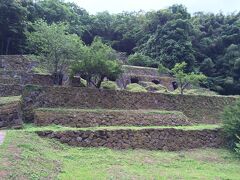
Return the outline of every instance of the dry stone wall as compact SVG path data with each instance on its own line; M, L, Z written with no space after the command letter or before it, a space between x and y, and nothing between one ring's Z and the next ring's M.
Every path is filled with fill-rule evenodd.
M21 95L24 87L25 86L13 84L0 84L0 97L13 96L17 96Z
M133 130L127 129L129 130L109 130L85 131L81 130L79 131L75 131L53 132L54 131L37 132L39 136L44 137L53 138L58 140L63 143L73 146L88 147L105 147L117 149L130 149L128 148L137 149L163 150L175 151L180 150L198 148L207 148L205 147L218 148L223 147L225 142L222 137L220 129L212 130L191 130L187 131L174 129L151 129Z
M31 71L32 68L36 66L37 66L38 63L34 61L30 61L26 56L22 55L0 55L0 67L2 70L9 71L14 70L27 72Z
M19 84L23 85L28 84L33 84L45 86L53 86L54 84L54 80L53 76L45 74L37 74L29 73L22 71L0 71L0 83L5 84Z
M86 127L109 126L166 126L190 125L192 124L187 117L180 113L160 113L142 110L111 110L81 110L59 109L60 110L48 109L50 110L44 109L38 109L34 111L34 123L38 125L45 125L54 124L75 127Z
M16 101L18 102L14 102L7 104L0 105L0 128L20 127L23 125L22 119L22 115L20 102Z
M237 98L233 97L207 96L185 95L162 94L158 93L136 93L125 91L100 90L96 89L65 87L50 87L28 86L24 89L23 96L23 102L24 114L27 121L33 121L33 109L41 107L58 107L81 108L92 108L115 109L153 109L173 111L181 111L188 117L194 121L203 123L207 122L212 123L218 123L220 122L219 118L220 114L225 106L231 104L236 101Z

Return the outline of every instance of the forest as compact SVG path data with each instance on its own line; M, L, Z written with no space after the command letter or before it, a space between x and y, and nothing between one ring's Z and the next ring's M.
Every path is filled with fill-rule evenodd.
M124 12L117 14L111 14L107 12L100 12L94 15L89 14L86 10L73 3L66 2L59 0L0 0L0 55L13 54L31 54L32 50L26 47L26 33L33 31L31 24L41 19L48 24L57 23L65 23L69 26L67 30L69 34L76 34L86 45L90 45L96 37L100 37L104 43L110 46L116 51L126 53L129 57L130 64L135 65L154 67L161 65L170 69L174 67L176 63L187 62L187 72L200 72L208 77L206 82L202 86L218 92L225 95L233 95L240 94L240 12L234 12L230 14L224 14L220 12L218 14L197 12L191 15L183 5L173 5L167 8L156 11L142 12Z

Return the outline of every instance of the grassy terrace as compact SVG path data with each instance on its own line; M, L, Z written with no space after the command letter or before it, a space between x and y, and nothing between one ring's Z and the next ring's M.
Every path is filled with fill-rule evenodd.
M34 111L38 111L55 112L60 112L62 113L67 112L92 112L96 113L111 112L137 112L147 114L182 114L183 116L183 113L179 111L174 111L156 110L146 110L142 109L138 110L132 110L114 109L81 109L63 108L39 108Z
M182 130L199 130L210 129L208 130L219 128L222 126L218 125L211 125L203 124L191 126L144 126L139 127L133 126L126 127L124 126L114 126L102 127L104 126L98 127L80 128L66 127L58 125L54 125L41 127L35 126L31 124L29 125L25 125L23 130L22 131L34 132L37 131L69 131L67 130L76 131L85 131L89 130L93 131L104 130L114 131L115 130L134 130L153 129L163 129L172 128Z
M11 96L9 97L0 97L0 105L2 105L12 103L18 101L22 100L21 99L21 96Z
M9 130L4 143L0 148L0 174L1 179L28 179L35 180L39 179L84 180L91 180L95 179L100 180L118 179L123 180L137 179L141 180L152 179L223 179L239 180L239 167L240 161L230 152L224 149L200 149L188 151L176 152L153 151L141 150L113 150L105 148L80 148L67 146L51 139L40 138L35 133L24 130L19 131L13 130Z

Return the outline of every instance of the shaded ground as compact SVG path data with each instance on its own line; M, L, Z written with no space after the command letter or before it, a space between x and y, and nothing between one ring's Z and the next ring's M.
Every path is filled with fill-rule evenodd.
M239 166L240 168L240 161L232 154L228 151L223 149L200 149L188 151L178 152L148 151L144 150L128 150L120 151L103 148L76 148L67 146L50 139L43 139L39 137L33 132L10 130L7 134L5 141L0 147L0 179L59 179L70 180L81 179L85 180L96 179L144 179L236 179L240 179Z

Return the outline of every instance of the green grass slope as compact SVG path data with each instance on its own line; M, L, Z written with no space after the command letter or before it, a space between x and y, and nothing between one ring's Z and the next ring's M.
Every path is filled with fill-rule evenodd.
M128 150L120 151L103 148L81 148L71 147L59 143L53 140L41 138L32 132L9 130L4 143L0 148L0 179L40 179L83 180L89 180L96 179L100 180L111 179L195 179L239 179L239 167L240 161L235 158L229 151L222 149L203 149L179 152L148 151L146 150Z

